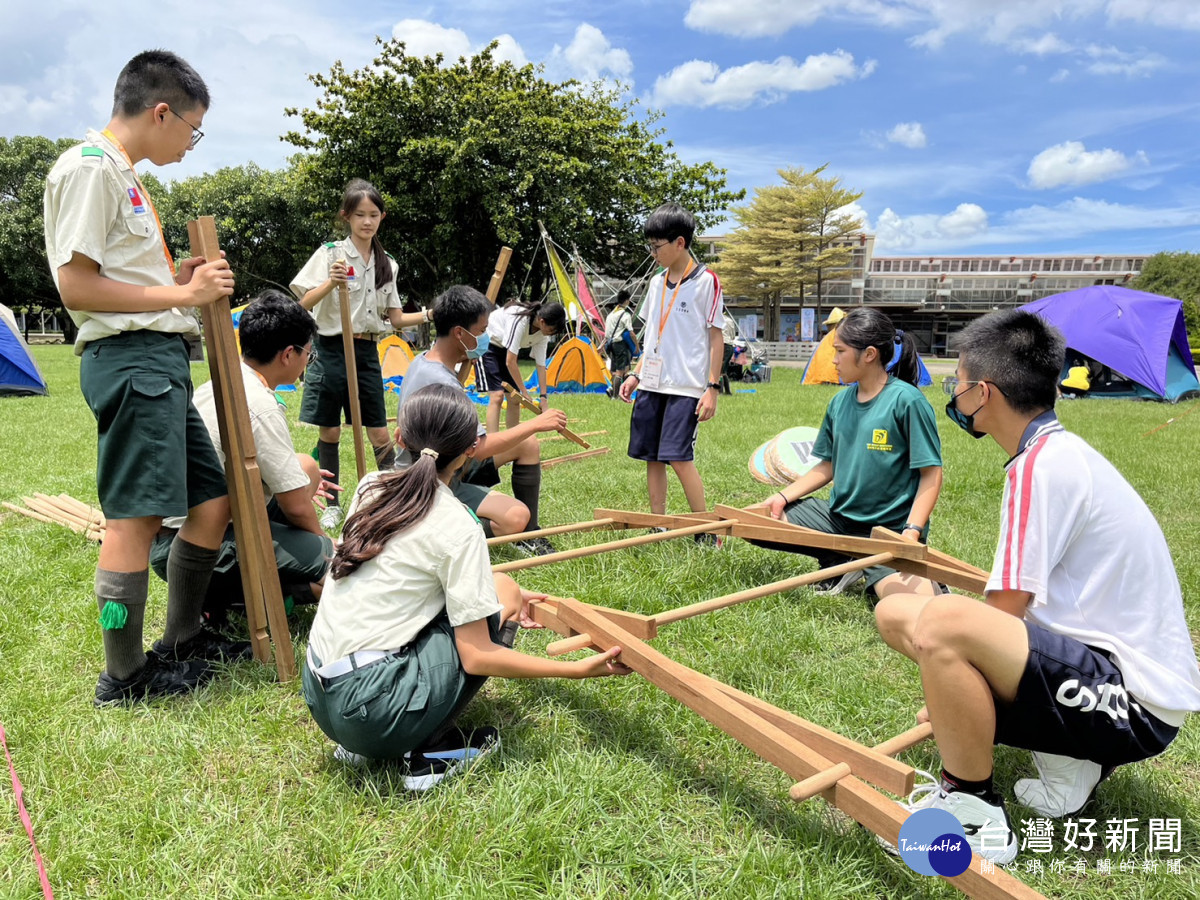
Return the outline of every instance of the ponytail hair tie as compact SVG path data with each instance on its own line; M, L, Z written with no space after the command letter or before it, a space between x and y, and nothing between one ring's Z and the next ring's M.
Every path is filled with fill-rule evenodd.
M427 447L420 450L420 455L429 457L436 461L438 459L439 455L437 451Z
M905 333L902 329L897 329L895 334L894 343L898 344L902 343L902 339Z

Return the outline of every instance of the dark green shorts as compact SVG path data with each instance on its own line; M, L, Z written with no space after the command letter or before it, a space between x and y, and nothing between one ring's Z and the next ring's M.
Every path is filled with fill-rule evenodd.
M322 581L333 555L333 544L331 538L290 526L273 497L267 508L280 584L286 596L291 586L303 586ZM234 529L230 524L222 542L204 608L210 610L227 608L234 602L244 602ZM170 549L177 532L165 528L155 539L151 547L150 564L158 576L165 581L167 577L167 565Z
M466 674L458 656L452 627L444 612L421 631L413 642L395 655L329 680L316 675L306 662L302 667L302 694L317 724L326 735L352 752L376 759L396 759L421 745L457 709L460 699L469 691L477 690L484 679ZM493 641L501 644L498 613L487 619Z
M632 351L627 342L623 339L619 339L614 341L610 344L608 349L610 360L610 368L614 371L619 371L628 369L632 363L633 357Z
M808 497L785 506L785 518L791 524L830 534L837 534L869 538L873 527L880 525L899 531L903 523L873 523L865 524L845 517L831 511L827 499ZM798 548L794 546L754 540L750 542L760 546L800 553L814 557L821 569L847 562L852 558L835 552L813 548ZM873 566L863 570L867 588L871 588L886 577L898 573L894 569L884 566ZM928 523L920 536L921 541L927 541Z
M140 329L89 342L81 356L80 389L98 424L97 479L99 502L108 519L184 516L190 508L227 494L226 478L204 422L192 402L193 391L187 345L182 335Z
M304 376L304 389L298 421L322 427L340 427L349 420L350 407L343 341L341 336L318 336L314 345L318 348L317 358L309 363ZM360 406L363 426L370 428L386 427L387 423L381 370L376 343L372 340L356 339L354 343Z

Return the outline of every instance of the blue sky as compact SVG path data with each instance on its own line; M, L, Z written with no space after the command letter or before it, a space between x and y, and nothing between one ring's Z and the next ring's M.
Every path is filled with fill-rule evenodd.
M304 0L112 2L57 0L32 13L15 3L0 4L0 135L74 136L107 122L114 77L129 56L149 46L164 46L185 56L207 78L215 101L205 121L206 140L184 162L159 174L180 177L252 160L266 167L280 166L290 149L278 136L292 126L283 107L310 105L317 95L305 75L326 71L336 59L353 69L370 62L375 34L403 38L414 52L470 53L498 37L505 57L544 65L548 77L618 80L642 103L663 110L666 135L688 161L710 160L727 169L730 185L749 189L774 183L778 167L822 165L865 194L858 204L881 254L1130 253L1200 249L1200 0L615 0L605 3L451 0L429 4L367 0L351 5Z

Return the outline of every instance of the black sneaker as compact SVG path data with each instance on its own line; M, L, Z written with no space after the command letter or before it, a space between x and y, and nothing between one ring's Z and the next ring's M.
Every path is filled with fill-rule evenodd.
M696 545L704 549L720 550L722 546L721 538L717 534L711 533L700 533L692 536Z
M456 760L472 763L500 748L500 737L497 729L489 726L478 728L467 732L457 726L452 726L435 744L421 748L417 753L429 759Z
M216 632L202 626L200 631L193 637L172 646L166 645L162 640L156 641L148 655L168 660L199 660L224 663L252 659L253 651L250 642L231 640Z
M515 548L529 556L543 556L557 552L556 549L546 537L538 537L517 542L514 544Z
M468 764L460 760L450 760L426 757L414 751L406 758L403 782L406 789L419 792L431 789L443 780L456 774Z
M865 577L861 570L850 572L840 576L836 576L814 583L810 587L815 594L822 595L839 595L856 584Z
M99 707L113 706L133 702L153 700L157 698L187 693L194 690L204 681L208 671L208 664L201 660L176 661L166 659L152 653L147 655L146 665L129 679L117 679L105 672L101 672L95 692L94 706Z

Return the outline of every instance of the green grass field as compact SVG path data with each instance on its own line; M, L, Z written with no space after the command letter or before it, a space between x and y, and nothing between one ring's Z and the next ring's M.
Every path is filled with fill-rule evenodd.
M191 698L125 710L94 710L91 699L103 658L92 583L98 547L69 531L5 513L0 519L0 713L51 879L59 897L693 898L892 898L956 896L953 887L914 873L879 849L870 834L819 799L796 805L786 797L791 780L639 677L589 681L492 681L466 715L469 723L499 726L504 750L465 775L421 796L409 795L387 770L352 771L332 760L333 745L315 728L295 684L279 685L271 667L242 663ZM667 627L654 645L682 662L851 738L871 745L908 729L922 701L915 667L881 643L862 594L823 598L801 588ZM1192 898L1200 894L1200 730L1193 719L1162 758L1118 770L1086 815L1098 820L1096 849L1065 851L1059 825L1051 854L1022 853L1010 871L1049 897ZM1191 408L1095 399L1060 404L1063 422L1106 454L1142 494L1162 525L1175 557L1193 631L1200 625L1199 414L1149 436L1143 433ZM648 614L806 571L812 561L730 540L720 553L672 541L518 573L525 587ZM78 363L68 347L34 348L51 386L51 397L0 400L0 499L62 491L94 504L95 425L77 389ZM747 475L747 458L761 442L793 423L817 425L836 388L801 388L796 370L776 370L774 383L722 398L716 419L702 426L697 459L712 502L744 505L770 493ZM613 448L607 456L553 468L545 474L541 519L546 526L590 518L595 507L646 509L644 467L625 456L629 407L601 396L556 397L580 431L609 430L592 443ZM944 442L945 482L930 541L937 547L988 569L996 536L1004 454L990 439L974 442L943 418L941 394L930 388ZM39 895L32 855L6 777L0 788L0 897ZM1181 819L1181 853L1144 852L1151 819ZM1027 753L1001 748L995 774L1001 791L1033 771ZM1130 818L1139 829L1136 853L1105 850L1105 823ZM165 586L153 577L146 642L162 632ZM937 755L930 742L901 757L919 769L935 769ZM523 631L517 647L536 654L554 634ZM311 611L292 619L297 653L302 654ZM560 549L603 540L602 532L555 540ZM316 430L295 426L297 447L312 447ZM544 445L547 456L578 449L560 439ZM687 511L681 492L672 481L670 510ZM350 441L343 440L343 472L354 472ZM1032 815L1013 803L1014 820Z

